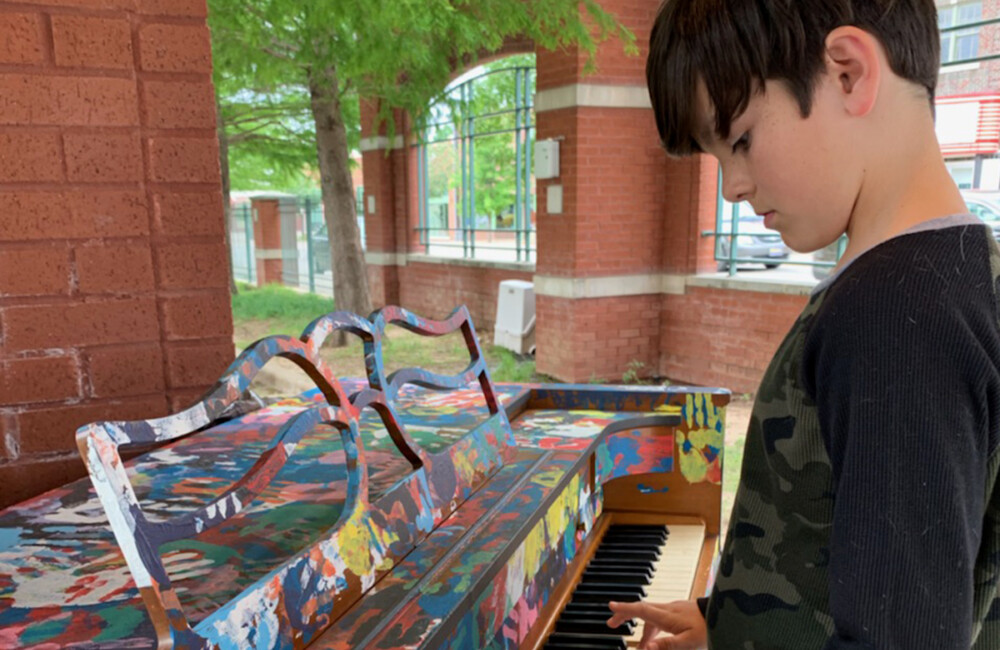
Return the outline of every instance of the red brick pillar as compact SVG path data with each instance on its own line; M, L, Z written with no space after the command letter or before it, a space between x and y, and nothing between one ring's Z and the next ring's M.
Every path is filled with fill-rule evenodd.
M233 358L232 329L223 228L210 49L205 0L27 0L0 10L0 486L0 508L86 473L75 451L74 429L92 420L150 418L185 405L205 390Z
M406 264L406 255L410 249L412 228L408 228L408 201L414 202L412 214L416 214L416 161L414 151L405 145L404 135L407 124L400 112L394 112L395 128L394 135L390 140L388 125L383 123L376 128L377 103L373 100L364 100L361 105L361 143L364 190L363 203L366 238L366 255L367 271L373 306L377 308L389 304L400 304L400 275Z
M615 15L636 34L640 56L626 56L619 41L606 42L598 49L596 74L583 76L584 54L578 51L537 53L537 140L556 139L560 146L561 168L559 178L538 181L538 259L535 278L537 370L568 381L619 380L629 368L640 375L658 375L660 363L660 324L664 295L684 291L684 275L706 264L704 254L711 255L710 239L701 239L700 230L714 227L715 186L712 167L703 160L669 162L659 143L645 80L648 39L660 0L606 0L601 7ZM554 185L562 188L563 204L560 215L548 211L548 195Z
M282 231L281 212L278 198L254 198L251 202L254 225L254 235L255 255L257 274L257 285L262 286L273 283L281 283L283 262L282 247Z

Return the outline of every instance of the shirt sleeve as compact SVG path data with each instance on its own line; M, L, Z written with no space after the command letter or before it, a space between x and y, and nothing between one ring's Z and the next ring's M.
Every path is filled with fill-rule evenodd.
M996 309L990 304L956 307L952 288L917 276L892 282L891 289L853 290L824 316L825 326L810 334L803 374L808 391L815 401L821 430L832 465L835 494L829 558L829 607L835 630L825 650L910 648L969 649L972 634L974 571L984 513L986 466L990 435L989 401L996 399Z

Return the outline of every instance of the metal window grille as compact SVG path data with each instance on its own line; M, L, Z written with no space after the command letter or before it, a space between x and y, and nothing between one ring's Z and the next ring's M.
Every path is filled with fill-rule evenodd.
M489 70L447 89L442 100L432 105L430 121L422 131L417 158L419 240L426 254L442 256L525 262L533 262L536 250L534 219L536 195L531 159L535 136L533 99L535 86L535 69L526 65Z

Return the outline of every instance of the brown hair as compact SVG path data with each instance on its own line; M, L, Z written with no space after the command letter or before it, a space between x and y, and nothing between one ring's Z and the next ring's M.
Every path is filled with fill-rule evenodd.
M670 154L682 156L701 151L695 137L700 128L695 99L698 80L703 81L715 112L715 129L720 138L728 138L732 121L745 110L753 94L769 80L782 80L799 103L803 117L809 116L816 79L824 68L825 38L838 26L853 25L874 35L884 47L893 73L926 88L932 108L940 58L940 39L934 0L666 0L660 9L650 37L650 51L646 69L648 85L661 142Z

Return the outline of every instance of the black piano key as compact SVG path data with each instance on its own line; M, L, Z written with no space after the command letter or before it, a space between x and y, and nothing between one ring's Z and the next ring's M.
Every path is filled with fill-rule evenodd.
M648 561L636 561L632 562L626 561L618 561L611 558L604 558L590 561L586 568L615 569L632 572L646 576L651 579L654 574L654 566L652 562Z
M596 616L605 615L609 619L612 613L607 603L577 603L571 602L566 604L563 613L590 613Z
M623 530L612 527L606 531L604 537L638 536L645 537L661 538L666 537L670 534L667 531L654 529L646 530Z
M659 553L655 551L647 550L633 550L611 549L598 548L594 557L603 559L612 558L639 559L651 561L657 560Z
M548 643L565 644L573 644L600 643L602 648L606 647L610 650L627 650L627 642L620 636L614 636L609 634L610 628L605 627L606 632L601 634L591 635L560 633L557 632L550 635L547 640Z
M574 591L571 602L578 603L607 603L611 601L622 602L638 602L645 596L634 592L596 591L582 590L584 591Z
M605 546L625 544L630 545L637 545L643 548L655 548L659 549L664 547L667 542L667 539L653 538L645 538L641 537L637 538L632 536L624 537L624 536L605 540L598 548Z
M624 532L612 532L605 535L601 540L650 540L662 543L669 539L669 535L664 532L650 532L646 533Z
M601 546L622 544L637 545L643 548L662 548L667 542L666 538L652 538L628 536L623 536L605 540Z
M627 585L648 585L650 581L648 577L644 574L624 572L616 569L607 570L598 568L587 568L582 575L582 582L596 581Z
M577 589L581 589L592 592L609 592L636 593L645 598L646 592L644 585L618 583L600 576L595 577L587 577L578 584Z
M630 636L634 630L634 624L630 621L616 628L608 628L606 621L584 620L568 620L560 618L557 622L555 628L556 632L584 634L607 634L609 633L622 636Z
M660 546L658 545L637 543L633 542L611 542L606 544L602 543L598 548L597 553L604 551L648 551L654 553L658 559L660 552Z
M609 525L609 530L621 531L621 530L642 532L643 531L665 531L669 530L669 527L663 524L632 524L616 522Z

